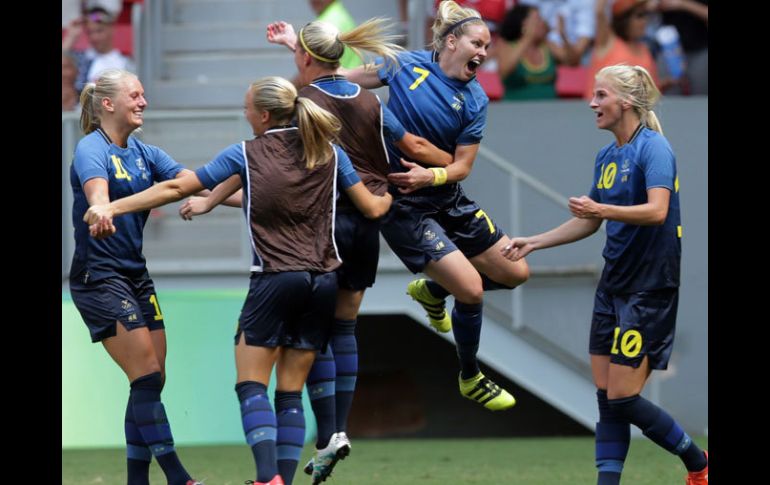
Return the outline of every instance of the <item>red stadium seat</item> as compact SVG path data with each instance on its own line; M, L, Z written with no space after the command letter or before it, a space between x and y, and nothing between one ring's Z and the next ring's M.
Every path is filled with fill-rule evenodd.
M557 66L557 74L555 88L557 95L561 98L580 98L584 95L587 83L589 82L589 72L587 67L583 66Z
M477 70L476 77L485 92L491 101L501 100L505 91L502 83L497 72L493 71Z

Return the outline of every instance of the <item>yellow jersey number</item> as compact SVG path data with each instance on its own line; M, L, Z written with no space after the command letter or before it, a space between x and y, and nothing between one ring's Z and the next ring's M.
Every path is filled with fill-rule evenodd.
M414 90L427 78L430 73L428 70L418 67L413 67L413 72L414 72L420 75L409 87L410 90Z
M620 341L620 348L618 348L618 338L620 335L620 327L616 327L614 330L614 338L611 353L615 355L620 352L625 356L629 358L636 357L640 352L642 348L642 337L639 331L631 329L624 332Z
M115 179L125 179L128 181L132 180L131 176L130 176L123 166L120 158L115 155L111 155L111 159L116 170L115 175Z
M606 168L602 165L598 182L597 183L597 189L610 189L614 184L617 172L617 164L613 162L606 166Z

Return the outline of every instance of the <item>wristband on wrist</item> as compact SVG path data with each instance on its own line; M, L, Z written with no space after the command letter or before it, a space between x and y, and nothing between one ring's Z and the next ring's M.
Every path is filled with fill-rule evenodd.
M437 186L445 184L447 180L447 172L445 168L439 167L429 168L433 172L434 176L434 180L432 184L433 186Z

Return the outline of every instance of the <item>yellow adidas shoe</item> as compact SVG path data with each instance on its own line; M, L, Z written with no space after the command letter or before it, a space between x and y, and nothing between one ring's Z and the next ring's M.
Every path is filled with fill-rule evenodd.
M516 402L515 398L508 392L500 387L480 372L477 375L469 379L465 379L459 378L459 386L461 394L465 397L481 404L488 409L495 411L505 410L514 406Z

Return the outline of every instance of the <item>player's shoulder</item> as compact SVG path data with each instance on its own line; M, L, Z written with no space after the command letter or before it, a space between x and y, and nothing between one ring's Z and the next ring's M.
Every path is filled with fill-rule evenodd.
M466 85L468 91L470 95L476 102L479 108L483 108L489 104L489 98L478 81L478 80L474 78Z

